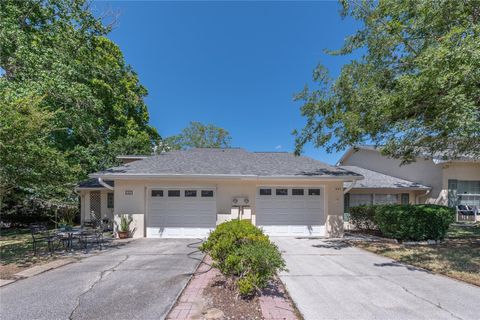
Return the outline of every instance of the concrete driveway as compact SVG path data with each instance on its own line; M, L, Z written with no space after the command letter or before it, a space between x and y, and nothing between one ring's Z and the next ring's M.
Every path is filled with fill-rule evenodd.
M480 288L448 278L397 263L389 259L346 245L342 240L312 239L297 239L291 238L272 238L283 252L289 272L283 272L280 277L300 311L307 320L334 319L480 319Z
M0 319L163 319L196 268L200 261L191 258L202 258L202 254L196 252L190 257L186 255L196 250L186 245L199 240L177 239L138 239L120 248L113 248L101 254L84 259L80 261L0 288Z

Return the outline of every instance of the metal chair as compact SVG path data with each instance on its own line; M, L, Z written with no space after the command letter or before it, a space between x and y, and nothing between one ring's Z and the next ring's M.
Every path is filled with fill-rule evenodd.
M37 253L37 244L42 242L46 242L48 247L49 252L52 253L54 250L54 245L53 247L54 242L59 240L58 236L49 231L45 224L33 224L31 226L30 224L30 229L32 237L33 248L34 254L35 256Z
M475 217L475 213L472 209L465 205L457 205L456 208L456 217L457 223L460 219L463 220L469 220L470 215L471 216Z
M101 251L102 250L103 236L103 230L100 226L96 228L85 228L79 236L79 242L84 245L83 246L86 251L89 243L93 246L95 244L99 246Z

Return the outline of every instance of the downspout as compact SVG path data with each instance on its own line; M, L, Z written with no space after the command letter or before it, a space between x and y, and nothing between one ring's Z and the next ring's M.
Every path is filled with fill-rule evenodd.
M111 186L103 181L101 177L98 177L98 180L99 184L108 189L112 191L114 191L114 187Z

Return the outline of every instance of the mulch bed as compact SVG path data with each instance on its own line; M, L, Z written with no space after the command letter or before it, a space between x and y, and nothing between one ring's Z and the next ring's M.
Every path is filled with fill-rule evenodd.
M261 311L259 299L257 296L250 299L243 299L239 297L238 292L232 283L222 275L217 275L209 285L204 289L203 293L208 305L208 308L216 308L223 311L226 319L264 319Z

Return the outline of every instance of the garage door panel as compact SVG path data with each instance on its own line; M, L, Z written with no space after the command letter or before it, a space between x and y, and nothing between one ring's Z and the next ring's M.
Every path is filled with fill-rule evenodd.
M320 235L324 230L324 193L322 187L319 195L292 195L292 188L288 188L288 196L261 196L257 190L256 205L256 223L261 227L269 234L274 235ZM306 187L294 187L299 188L309 189ZM288 187L275 187L278 188L286 188Z
M180 197L150 197L149 204L149 211L147 221L147 236L152 237L204 237L216 226L216 201L215 197L208 198L196 197L184 197L183 191ZM196 190L199 195L202 189L192 187L191 190ZM167 196L167 191L163 193Z

